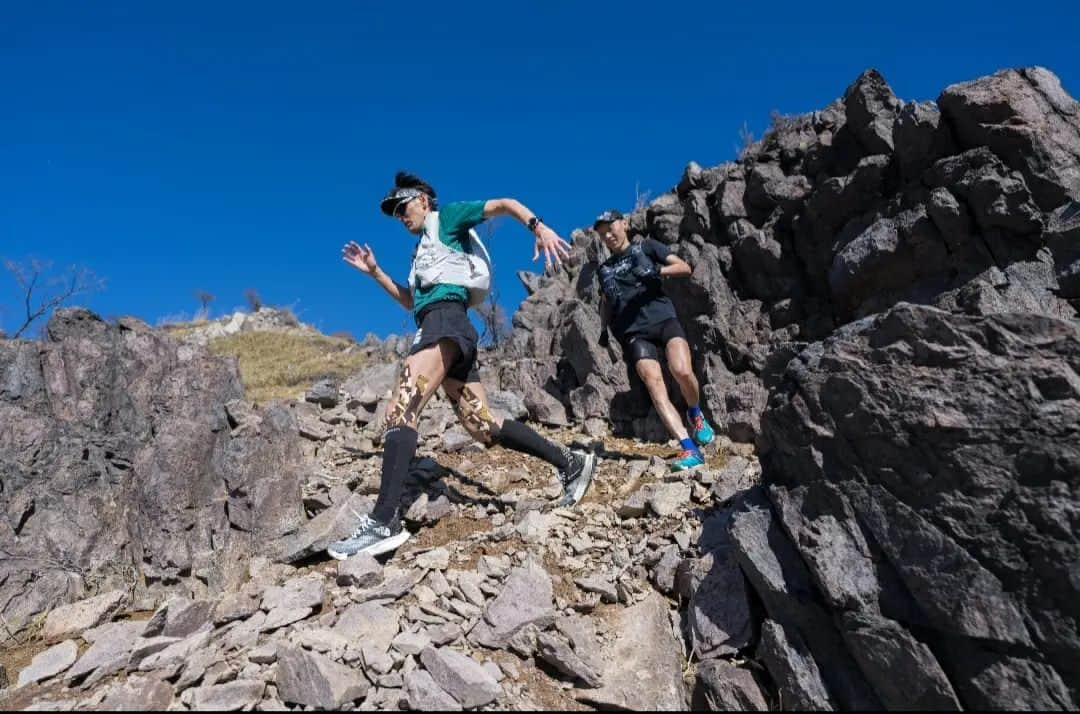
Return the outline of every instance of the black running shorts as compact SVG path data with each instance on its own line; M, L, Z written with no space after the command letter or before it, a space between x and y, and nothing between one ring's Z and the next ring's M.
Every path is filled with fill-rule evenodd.
M445 338L451 340L459 347L459 354L449 369L447 376L467 383L480 381L477 366L477 350L478 336L467 315L466 307L463 303L455 301L440 301L425 307L417 317L418 329L409 353L411 355L436 344Z
M648 327L641 331L626 336L622 343L624 355L628 366L632 367L639 361L643 359L659 360L660 354L670 340L681 337L685 339L686 335L678 319L669 319L662 322Z

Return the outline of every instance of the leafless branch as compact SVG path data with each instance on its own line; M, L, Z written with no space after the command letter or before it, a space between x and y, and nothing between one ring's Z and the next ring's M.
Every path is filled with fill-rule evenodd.
M480 337L480 344L498 349L509 335L509 323L505 311L499 303L499 293L493 278L491 289L485 301L474 309L483 323L483 331ZM496 217L485 222L483 239L488 245L501 226L502 217Z
M216 299L216 295L203 290L197 290L193 292L195 297L200 303L201 307L196 316L196 321L209 319L209 305Z
M736 146L736 152L739 159L745 158L753 146L755 142L754 134L750 129L748 124L745 120L739 131L740 145Z
M203 310L207 310L210 303L215 300L216 296L206 291L200 290L195 290L194 295L201 305Z
M647 190L643 192L640 189L640 182L635 182L635 194L634 211L645 208L651 195L651 191Z
M262 308L264 304L260 295L256 289L252 288L249 288L244 291L244 295L248 305L252 312L256 312Z
M63 274L50 279L45 277L51 269L51 263L33 258L26 264L6 259L3 266L15 280L22 294L24 309L23 322L13 334L13 339L18 339L39 319L68 302L76 296L104 289L105 281L87 268L73 265Z
M476 312L481 319L484 328L479 341L481 345L498 349L510 335L509 321L503 308L498 302L500 292L493 286L485 301L475 308Z

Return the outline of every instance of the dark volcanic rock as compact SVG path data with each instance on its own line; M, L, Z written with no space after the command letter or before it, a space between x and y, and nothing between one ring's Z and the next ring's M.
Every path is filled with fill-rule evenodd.
M957 691L967 708L975 710L1054 710L1075 711L1077 707L1076 699L1054 669L1046 664L989 650L969 641L956 641L946 647L948 661Z
M746 580L739 566L736 551L727 532L727 523L723 516L716 516L706 521L698 546L705 552L701 558L683 561L679 568L679 591L690 599L687 612L687 623L692 648L701 659L734 654L751 644L754 634L753 618Z
M834 711L835 707L828 693L817 664L798 634L787 630L778 623L768 620L762 625L762 633L757 655L765 664L777 688L780 706L784 710Z
M263 421L262 430L232 437L224 404L243 395L235 363L200 348L176 343L137 320L125 318L112 325L83 309L58 310L48 325L44 343L0 340L0 470L4 475L0 504L8 517L0 520L0 540L10 544L0 566L0 601L7 626L18 632L38 613L86 595L90 578L98 589L127 588L130 581L144 582L151 591L189 582L186 587L220 591L231 585L241 570L231 565L301 522L299 451L273 411Z
M847 118L847 125L855 134L861 144L872 154L891 153L894 147L893 138L893 124L902 104L896 97L878 70L868 70L862 74L846 92L844 98L844 105Z
M898 623L877 616L849 613L842 617L842 632L855 659L887 709L944 710L960 710L960 705L949 681L935 657L927 646L919 642Z
M937 105L932 102L909 102L903 106L893 126L893 140L897 162L902 176L906 178L914 178L939 159L955 152L954 141L947 124L943 120Z
M764 603L768 616L790 634L777 640L777 651L786 650L785 641L797 641L799 645L791 645L800 651L798 660L809 662L796 668L801 671L816 662L832 697L841 708L875 709L881 707L847 649L828 611L818 599L810 573L795 548L783 532L762 490L756 488L749 491L738 503L731 520L730 533L739 562L752 585Z
M1052 213L1049 218L1047 229L1047 244L1053 255L1060 296L1072 300L1074 305L1080 298L1080 201L1070 201Z
M696 692L695 710L706 708L713 711L768 711L768 707L760 688L750 671L746 669L742 669L722 660L709 660L701 664L698 669L698 688Z
M937 102L902 102L876 70L865 71L828 109L799 117L775 117L772 129L738 161L710 169L689 166L677 188L629 215L632 237L650 236L670 245L694 269L691 278L665 281L692 347L706 412L721 432L738 441L756 441L761 435L760 416L767 404L771 364L781 370L792 345L824 339L838 327L908 301L963 314L1035 313L1073 319L1080 299L1080 241L1073 240L1075 205L1080 205L1080 107L1046 69L1034 68L1004 72L946 89ZM668 438L636 376L624 369L621 346L598 347L596 267L608 254L592 230L573 233L575 255L564 271L528 280L529 297L515 314L509 354L518 359L504 372L503 387L520 390L533 417L557 423L567 406L574 421L607 419L616 432L657 440Z
M857 523L851 507L835 487L827 483L816 483L796 489L772 488L769 493L783 528L807 565L815 583L830 607L843 610L868 608L877 603L880 591L871 551Z
M1080 104L1065 92L1056 76L1044 68L1033 67L1017 70L1004 70L989 77L950 86L942 94L938 101L955 130L960 144L967 147L986 146L1026 178L1042 208L1051 211L1067 199L1080 200Z
M1080 323L1033 315L960 316L926 307L901 305L882 315L849 326L824 343L812 345L791 363L763 419L765 480L774 482L774 500L789 502L806 488L843 493L871 546L879 548L900 579L886 589L906 591L917 606L917 616L946 642L969 644L934 648L965 706L978 707L992 700L999 685L973 669L972 656L956 654L979 643L980 660L1010 682L1066 682L1074 690L1080 681L1078 623L1080 613L1075 566L1080 558L1080 378ZM849 522L846 508L826 506L819 511ZM814 563L820 548L811 537L808 562ZM856 567L862 558L850 556L847 562Z

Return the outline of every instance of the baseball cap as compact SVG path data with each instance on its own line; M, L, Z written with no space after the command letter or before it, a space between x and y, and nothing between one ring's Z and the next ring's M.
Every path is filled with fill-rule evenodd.
M411 200L421 195L423 192L415 188L394 188L380 201L380 208L382 212L388 216L393 216L395 209L400 202Z
M600 214L595 220L593 225L594 229L601 223L610 223L624 218L623 214L619 211L615 209L609 209Z

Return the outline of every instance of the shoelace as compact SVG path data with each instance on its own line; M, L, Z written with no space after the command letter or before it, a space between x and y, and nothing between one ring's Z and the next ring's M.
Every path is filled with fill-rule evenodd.
M705 421L703 415L699 415L694 418L695 431L702 431L705 427Z
M361 514L350 508L354 515L358 517L359 522L356 528L352 533L351 538L356 538L365 532L372 529L376 525L375 521L366 514Z
M559 480L564 486L574 479L576 461L573 453L567 450L566 455L568 466L565 472L559 472Z
M697 457L697 453L695 451L687 449L682 452L677 460L680 460L693 457Z

